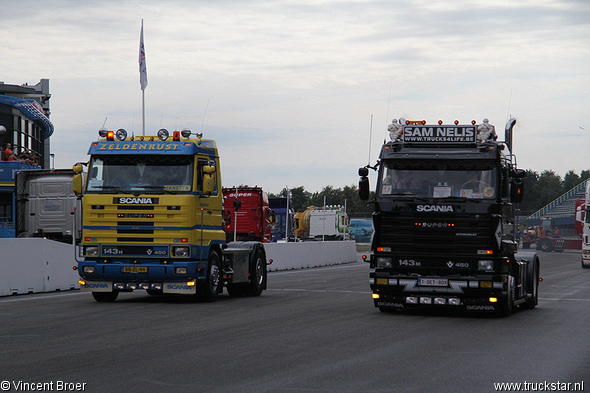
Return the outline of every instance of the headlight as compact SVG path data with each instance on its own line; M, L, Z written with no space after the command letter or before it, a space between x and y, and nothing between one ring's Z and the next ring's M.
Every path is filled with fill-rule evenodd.
M83 254L87 256L97 256L99 255L98 246L86 246L85 245Z
M163 141L165 141L169 136L169 132L165 129L160 129L157 133L158 138Z
M478 269L481 270L489 271L493 271L493 261L491 260L479 260L478 263Z
M188 268L186 267L176 267L174 270L176 275L187 275L188 273Z
M116 131L116 136L118 140L123 141L127 138L127 134L126 130L125 130L121 128Z
M392 267L392 258L390 257L377 257L376 260L377 267L389 268Z
M83 266L82 270L84 274L85 273L89 274L93 274L95 273L95 269L94 266Z
M189 255L189 247L174 247L173 246L172 251L173 256L178 257L188 257Z

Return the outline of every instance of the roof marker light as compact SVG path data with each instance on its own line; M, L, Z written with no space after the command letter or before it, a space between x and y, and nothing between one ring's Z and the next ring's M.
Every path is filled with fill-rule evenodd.
M438 124L441 125L443 124L443 121L442 120L438 120Z
M459 123L458 119L457 121L456 119L454 122L455 125L458 125Z
M471 123L473 125L477 124L476 123L476 120L472 120Z
M173 134L173 141L180 141L180 132L178 131L174 131Z
M114 141L114 132L112 131L107 131L106 139L109 141Z

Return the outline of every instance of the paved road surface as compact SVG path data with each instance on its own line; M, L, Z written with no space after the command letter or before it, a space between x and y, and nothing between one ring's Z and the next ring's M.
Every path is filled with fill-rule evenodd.
M508 318L412 313L383 314L373 307L368 282L368 265L362 262L323 268L269 273L269 290L258 298L232 298L224 294L216 303L197 303L182 297L151 297L141 291L121 295L114 304L95 303L90 294L76 291L0 297L0 381L6 381L10 391L32 391L32 387L53 391L63 387L91 392L396 392L494 392L494 383L533 383L556 388L583 382L585 390L590 391L590 269L581 269L578 252L541 253L540 305L534 310L518 311ZM539 385L528 385L529 391L540 391Z

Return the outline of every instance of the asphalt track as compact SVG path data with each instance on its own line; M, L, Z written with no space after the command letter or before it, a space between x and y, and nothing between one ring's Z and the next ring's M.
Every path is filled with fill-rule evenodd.
M2 391L169 392L438 392L494 392L496 383L519 383L530 391L552 388L579 387L590 389L587 367L590 362L590 269L581 269L578 252L541 253L540 303L536 309L519 311L507 318L439 313L381 313L373 306L370 294L367 263L359 262L339 266L269 273L269 289L259 298L232 298L224 293L216 303L199 303L185 297L152 297L141 291L120 295L115 303L96 303L90 294L74 291L0 297L0 378Z

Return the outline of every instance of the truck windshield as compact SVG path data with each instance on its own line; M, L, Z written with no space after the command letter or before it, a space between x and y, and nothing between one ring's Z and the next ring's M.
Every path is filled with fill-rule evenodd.
M92 193L111 193L132 192L155 193L187 193L192 190L193 176L193 156L159 156L152 155L148 156L134 155L129 156L119 155L109 156L92 156L88 171L88 178L86 191Z
M379 191L380 196L385 197L412 195L428 198L438 198L459 197L479 199L496 199L496 188L497 178L494 161L414 161L407 161L399 161L383 162L380 170Z

